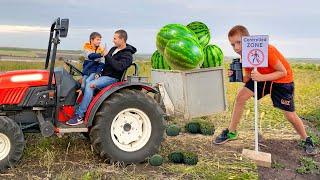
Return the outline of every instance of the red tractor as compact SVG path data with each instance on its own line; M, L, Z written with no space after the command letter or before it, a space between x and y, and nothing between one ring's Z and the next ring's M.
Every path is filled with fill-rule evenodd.
M81 125L73 127L64 124L73 114L75 109L79 104L78 91L80 84L73 76L82 72L69 62L65 62L69 70L63 68L55 67L55 62L58 44L60 43L60 38L66 37L68 32L69 20L57 18L51 26L47 53L44 70L30 70L12 71L0 74L0 171L4 170L16 164L21 157L25 146L24 133L29 132L40 132L43 136L48 137L55 134L59 136L68 133L83 133L89 136L90 140L95 151L103 158L126 163L126 164L142 162L149 156L157 152L162 141L164 132L164 120L165 114L158 103L148 93L152 93L159 97L158 90L138 77L138 70L135 64L135 74L126 78L125 72L122 79L118 82L98 91L90 104L85 116L85 123Z

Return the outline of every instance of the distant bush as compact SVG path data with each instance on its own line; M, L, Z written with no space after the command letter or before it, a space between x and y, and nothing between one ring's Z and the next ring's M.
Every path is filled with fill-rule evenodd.
M296 69L301 69L312 70L319 71L320 69L320 65L307 63L299 63L295 64L292 64L292 67Z

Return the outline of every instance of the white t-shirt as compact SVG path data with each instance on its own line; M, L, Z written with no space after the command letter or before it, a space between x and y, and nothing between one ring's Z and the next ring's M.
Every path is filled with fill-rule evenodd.
M118 52L119 51L121 50L118 48L112 53L112 56Z

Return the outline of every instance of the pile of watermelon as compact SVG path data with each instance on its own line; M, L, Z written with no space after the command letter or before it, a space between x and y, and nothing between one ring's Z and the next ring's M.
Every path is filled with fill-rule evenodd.
M152 67L153 69L180 70L188 70L200 68L205 68L221 66L223 62L223 52L217 45L213 45L209 44L211 37L210 31L206 24L196 21L191 23L186 26L179 24L169 24L161 28L157 34L156 41L157 50L152 54L151 61Z

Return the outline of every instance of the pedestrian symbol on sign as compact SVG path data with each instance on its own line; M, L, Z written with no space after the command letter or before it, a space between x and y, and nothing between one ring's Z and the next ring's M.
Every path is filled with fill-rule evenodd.
M248 53L248 57L247 58L250 64L254 66L257 66L261 64L264 60L264 55L263 51L262 51L259 49L253 49Z

